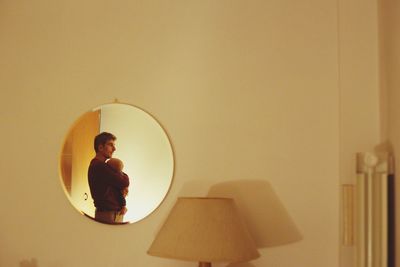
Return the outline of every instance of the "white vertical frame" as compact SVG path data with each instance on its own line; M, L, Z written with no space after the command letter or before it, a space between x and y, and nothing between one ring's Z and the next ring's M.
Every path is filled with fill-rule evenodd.
M357 153L357 160L356 201L356 235L357 267L387 267L388 261L388 190L388 153Z

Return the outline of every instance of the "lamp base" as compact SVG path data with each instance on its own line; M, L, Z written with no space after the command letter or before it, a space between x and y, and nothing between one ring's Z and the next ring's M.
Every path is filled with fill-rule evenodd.
M198 267L212 267L210 262L199 262L199 263Z

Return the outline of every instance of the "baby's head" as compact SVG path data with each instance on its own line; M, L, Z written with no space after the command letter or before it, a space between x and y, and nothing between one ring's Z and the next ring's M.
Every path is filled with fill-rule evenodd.
M116 158L110 158L107 162L107 164L113 168L114 169L118 171L122 171L124 166L122 161L120 159Z

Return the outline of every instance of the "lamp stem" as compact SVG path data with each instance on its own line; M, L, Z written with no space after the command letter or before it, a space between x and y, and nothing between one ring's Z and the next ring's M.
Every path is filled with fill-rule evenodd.
M199 263L198 267L212 267L210 262L199 262Z

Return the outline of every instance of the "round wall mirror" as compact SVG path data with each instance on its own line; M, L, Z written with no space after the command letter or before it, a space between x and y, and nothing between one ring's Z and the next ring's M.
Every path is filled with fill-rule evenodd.
M113 103L97 107L79 117L66 135L62 148L60 159L60 173L62 185L67 196L72 205L82 214L99 222L110 224L124 224L137 222L152 213L161 203L168 192L172 182L174 166L172 147L167 135L162 127L150 114L135 106L117 103ZM95 137L104 132L112 134L116 139L111 139L97 147L98 151L96 153L94 143ZM99 159L98 153L103 155L107 146L112 152L111 156ZM123 168L118 169L110 163L119 159L123 164ZM108 201L122 204L118 210L115 205L103 204ZM103 220L102 215L115 217L111 223L108 218ZM88 171L89 167L97 170ZM125 184L128 176L129 185Z

